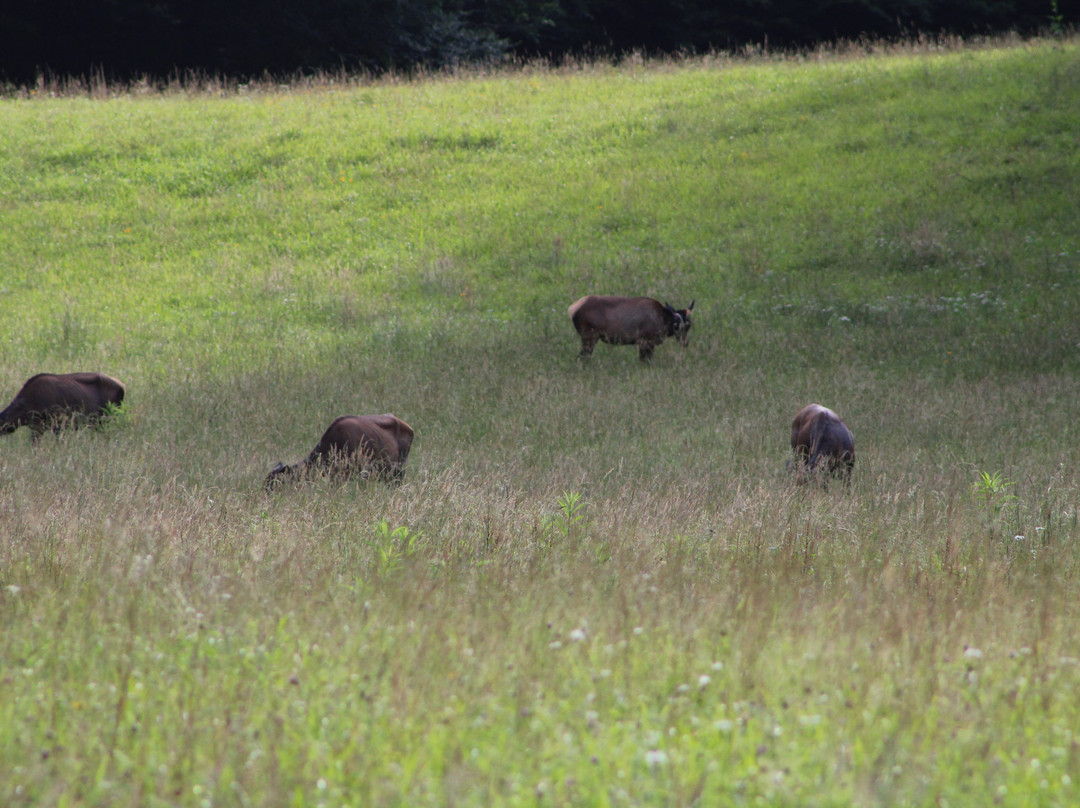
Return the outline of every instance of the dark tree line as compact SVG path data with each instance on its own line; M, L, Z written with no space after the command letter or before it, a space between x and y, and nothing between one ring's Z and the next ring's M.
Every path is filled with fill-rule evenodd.
M1009 30L1032 32L1074 24L1080 16L1080 0L711 0L226 0L16 0L0 5L0 78L12 84L32 83L38 75L59 77L101 75L111 79L162 78L194 72L243 78L320 71L373 71L496 60L511 54L557 58L567 55L618 54L637 48L648 53L733 49L767 40L772 47L789 47L864 36L888 38L923 33L985 34Z

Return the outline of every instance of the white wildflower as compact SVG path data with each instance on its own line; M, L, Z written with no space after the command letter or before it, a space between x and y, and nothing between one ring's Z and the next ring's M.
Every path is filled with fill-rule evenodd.
M645 756L646 763L650 766L662 765L667 762L667 757L666 753L659 749L647 750Z

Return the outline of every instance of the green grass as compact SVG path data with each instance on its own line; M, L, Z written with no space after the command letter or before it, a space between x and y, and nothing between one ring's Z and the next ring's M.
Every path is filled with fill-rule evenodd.
M35 371L103 370L128 384L125 412L117 423L31 444L25 429L0 443L0 802L14 806L179 805L1071 805L1077 802L1080 568L1075 403L1080 393L1078 235L1080 47L1074 38L750 59L725 58L480 72L415 80L233 88L225 92L38 94L0 99L0 394L7 399ZM418 432L402 488L318 480L267 497L261 483L272 464L303 457L335 415L393 411ZM688 349L666 342L644 367L633 349L603 346L583 365L565 307L584 293L650 294L681 306L697 299ZM837 409L856 434L857 463L851 493L793 488L784 468L791 417L811 400Z

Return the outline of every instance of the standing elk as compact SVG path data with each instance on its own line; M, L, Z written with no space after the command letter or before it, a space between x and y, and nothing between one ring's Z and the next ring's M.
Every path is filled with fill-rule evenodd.
M802 485L816 470L823 469L827 475L839 477L849 486L855 459L854 438L851 431L835 412L818 404L810 404L801 410L794 418L791 429L791 447L795 455L796 483Z
M569 306L568 312L582 343L579 357L589 358L598 340L613 345L637 345L641 361L647 362L651 359L654 348L669 337L675 337L684 348L687 344L691 323L690 312L694 306L694 301L686 309L676 309L669 304L645 297L629 297L586 295Z
M286 480L304 479L314 473L340 474L346 476L356 473L367 478L381 479L391 484L400 484L415 431L406 423L392 414L362 416L341 416L334 420L324 433L313 451L303 460L287 466L279 462L270 472L265 483L267 490L271 490Z
M34 444L44 432L50 429L56 433L67 427L77 428L85 423L90 424L96 423L109 414L110 406L120 406L124 399L125 387L119 380L105 374L93 372L80 372L65 374L38 373L26 382L9 405L0 414L0 435L10 434L22 425L31 429L31 439Z

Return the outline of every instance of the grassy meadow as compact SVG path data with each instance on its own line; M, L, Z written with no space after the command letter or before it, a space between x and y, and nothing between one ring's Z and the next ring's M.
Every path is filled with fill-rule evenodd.
M753 55L506 69L408 78L59 92L46 85L0 98L0 406L36 371L103 370L127 383L126 409L110 425L31 443L26 429L0 440L0 800L8 806L947 806L1068 806L1080 803L1080 427L1080 40L1063 38L854 47L783 57ZM417 430L403 487L319 479L267 496L261 485L272 464L305 456L335 415L394 412ZM584 293L648 294L682 307L696 299L689 348L666 342L644 366L633 348L601 345L585 364L565 308ZM791 417L812 400L835 409L855 432L857 459L851 491L795 488L785 469Z

